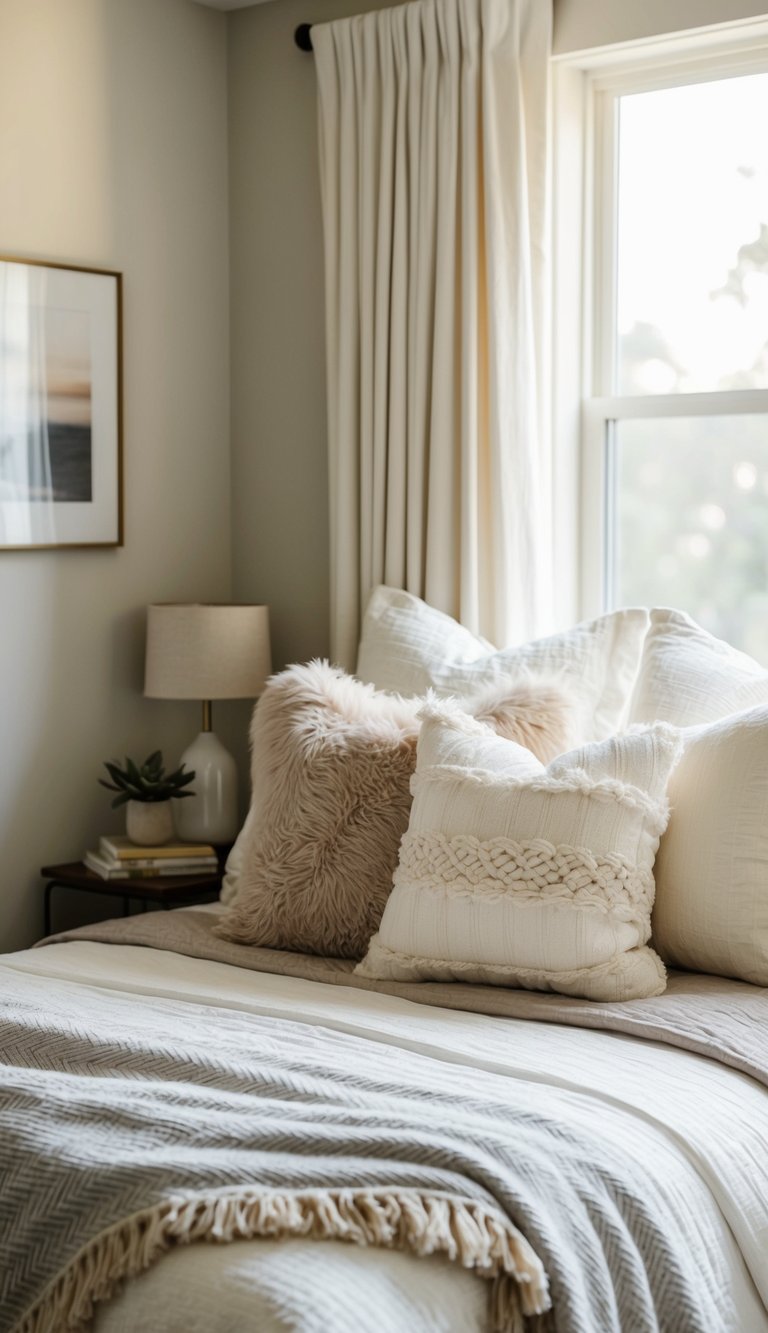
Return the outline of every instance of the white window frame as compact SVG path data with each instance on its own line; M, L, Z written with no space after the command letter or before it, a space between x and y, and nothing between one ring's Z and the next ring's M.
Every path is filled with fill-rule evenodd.
M613 443L617 421L638 419L768 413L768 389L633 396L615 394L612 332L616 290L617 108L621 95L768 70L768 21L761 19L559 58L554 61L552 399L553 457L558 485L554 496L557 568L563 571L556 610L559 621L596 616L612 606L613 535L615 530Z

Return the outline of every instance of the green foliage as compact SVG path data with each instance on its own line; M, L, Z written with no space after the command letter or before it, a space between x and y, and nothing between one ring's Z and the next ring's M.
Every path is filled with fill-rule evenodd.
M144 803L155 803L171 799L181 799L194 795L192 791L184 790L195 778L195 771L185 771L184 764L171 774L165 775L162 752L158 750L152 753L140 767L126 755L124 768L117 763L106 761L104 765L112 781L98 779L100 785L119 794L112 800L112 808L116 808L132 800Z

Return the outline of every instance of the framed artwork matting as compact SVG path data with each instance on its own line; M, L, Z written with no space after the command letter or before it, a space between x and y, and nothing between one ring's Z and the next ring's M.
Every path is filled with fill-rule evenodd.
M0 255L0 551L73 547L122 546L122 462L121 277L120 273Z

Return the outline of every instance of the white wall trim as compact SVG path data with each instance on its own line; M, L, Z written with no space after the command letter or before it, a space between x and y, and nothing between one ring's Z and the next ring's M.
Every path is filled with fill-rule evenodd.
M228 11L251 7L257 4L272 2L270 0L193 0L193 2L211 8L221 11Z
M623 77L641 64L646 66L661 62L674 63L679 68L680 62L689 56L704 55L716 48L721 56L747 51L758 43L765 45L768 41L768 16L761 16L657 35L614 44L563 52L553 55L553 62L591 71L610 67L613 74Z

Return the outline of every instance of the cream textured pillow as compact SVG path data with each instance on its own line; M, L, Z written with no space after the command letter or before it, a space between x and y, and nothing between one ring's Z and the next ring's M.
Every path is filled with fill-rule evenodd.
M651 624L644 644L640 669L630 705L629 724L643 724L660 720L684 727L715 721L768 700L768 672L750 657L711 635L682 611L656 607L651 613Z
M666 962L693 970L730 976L768 987L768 706L762 706L686 734L684 753L670 780L671 820L660 846L656 867L657 894L653 918L653 942Z
M344 957L360 957L378 924L391 887L400 840L407 827L411 801L409 785L415 765L419 702L380 693L322 661L294 667L272 678L255 709L251 728L253 797L251 811L238 843L239 880L233 905L218 929L222 937L244 943ZM557 753L568 741L572 704L558 684L536 686L524 681L516 686L508 683L505 696L481 697L475 705L498 729L534 744L540 753ZM476 723L482 733L491 734L485 724Z
M535 675L560 675L566 686L576 691L582 707L579 739L600 740L620 730L637 673L650 615L646 609L619 610L554 636L498 651L447 616L407 592L380 586L372 595L365 615L357 667L358 677L383 689L406 695L424 695L429 687L442 695L455 695L462 698L525 670Z
M669 813L664 789L680 744L677 731L661 726L585 746L560 757L546 769L523 747L491 735L449 701L424 708L410 823L380 928L357 972L365 977L393 980L467 981L554 991L590 999L624 1000L661 994L665 987L665 968L647 945L654 892L653 861Z
M231 905L239 894L246 843L249 841L254 818L254 811L252 803L245 821L229 853L226 863L219 897L221 902L226 905Z

